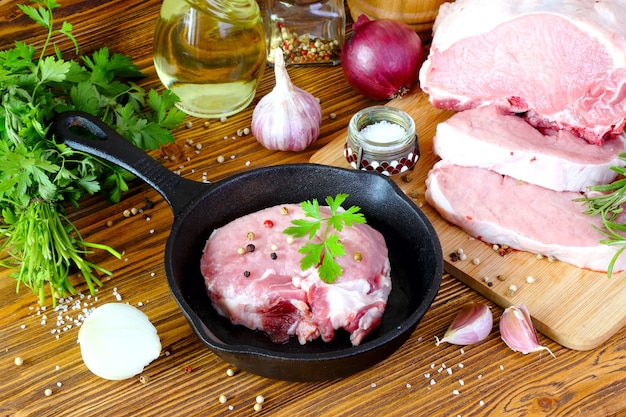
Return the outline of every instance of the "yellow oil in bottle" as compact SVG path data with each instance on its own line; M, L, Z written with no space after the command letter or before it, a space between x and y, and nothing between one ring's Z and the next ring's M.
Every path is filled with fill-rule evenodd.
M254 98L258 83L265 69L266 47L263 25L259 8L255 0L164 0L155 32L154 51L154 62L157 74L163 84L180 98L179 108L189 114L200 117L217 118L234 114L246 108Z

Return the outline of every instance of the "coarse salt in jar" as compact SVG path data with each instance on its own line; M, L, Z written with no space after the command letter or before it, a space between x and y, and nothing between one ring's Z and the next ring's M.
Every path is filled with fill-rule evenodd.
M414 121L405 111L389 106L372 106L360 111L353 116L348 127L348 134L344 149L344 156L351 166L356 169L376 171L384 175L393 175L401 173L413 168L419 157L420 153Z

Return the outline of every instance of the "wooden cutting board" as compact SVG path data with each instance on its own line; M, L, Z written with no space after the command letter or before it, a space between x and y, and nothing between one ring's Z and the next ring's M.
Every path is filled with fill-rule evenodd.
M442 244L445 270L502 308L522 303L527 306L539 331L563 346L577 350L588 350L598 346L626 325L626 273L615 274L609 279L606 274L583 270L558 261L552 261L527 252L510 252L503 256L494 250L492 246L474 239L457 227L444 220L424 199L425 179L429 170L438 159L432 152L432 141L437 124L447 119L453 113L434 108L429 102L427 95L417 88L410 94L390 101L387 105L402 109L412 116L416 124L421 152L421 157L415 168L408 176L401 174L393 178L403 190L407 193L425 213L434 225ZM337 166L350 167L342 155L346 135L344 131L311 157L311 162ZM468 259L452 261L450 254L462 249ZM507 294L512 284L518 288L513 295Z

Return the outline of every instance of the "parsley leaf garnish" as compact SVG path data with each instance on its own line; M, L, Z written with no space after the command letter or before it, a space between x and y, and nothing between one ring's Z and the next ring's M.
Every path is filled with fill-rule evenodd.
M325 199L331 214L325 217L320 211L320 207L317 199L302 202L301 206L305 214L305 218L292 220L292 226L285 228L284 233L299 238L307 236L308 240L298 251L304 255L300 262L301 269L305 270L312 267L317 267L320 278L327 283L334 283L343 272L341 267L335 259L345 255L345 248L339 237L334 231L341 232L345 226L350 227L356 224L366 223L366 219L358 206L352 206L345 210L341 210L341 206L347 198L349 194L338 194L333 198L329 196ZM320 233L320 237L316 238Z

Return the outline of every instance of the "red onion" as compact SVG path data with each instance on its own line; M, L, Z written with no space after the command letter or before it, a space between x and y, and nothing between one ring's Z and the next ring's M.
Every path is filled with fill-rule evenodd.
M419 70L423 62L424 55L421 39L409 26L401 22L387 19L371 20L363 13L352 26L353 33L346 42L342 54L342 69L349 84L357 91L367 97L380 100L389 99L406 94L417 81Z

